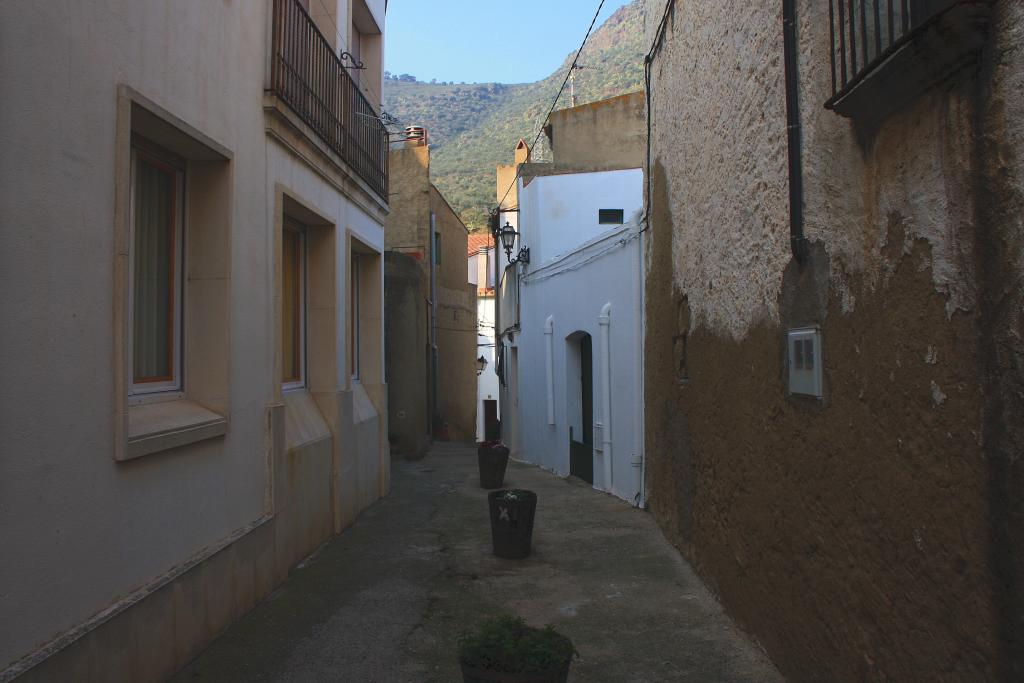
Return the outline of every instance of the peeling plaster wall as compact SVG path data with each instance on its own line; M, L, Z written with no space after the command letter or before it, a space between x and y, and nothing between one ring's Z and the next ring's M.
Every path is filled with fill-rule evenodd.
M789 260L787 158L780 4L738 3L727 10L721 3L699 2L677 5L675 23L688 29L672 33L671 46L658 55L655 78L665 84L684 72L671 98L654 98L653 146L665 161L673 220L687 226L687 239L674 242L675 285L688 294L693 326L703 324L738 340L762 320L777 322L781 274ZM856 303L844 281L850 272L863 273L870 288L886 275L880 254L891 219L899 219L905 227L904 249L916 238L926 239L934 248L932 271L936 290L948 296L947 313L973 307L973 265L956 229L972 223L974 209L969 190L974 109L969 101L931 93L926 104L904 114L902 125L887 126L866 146L851 134L849 122L821 106L830 87L829 43L827 3L807 3L800 13L800 77L805 157L807 238L824 242L832 260L832 278L844 296L844 310L849 312ZM724 237L733 248L710 261L706 256ZM649 22L661 16L662 1L654 0Z
M781 3L677 2L651 72L652 149L645 358L647 485L652 513L720 595L730 612L763 643L782 670L796 680L1020 680L1023 676L1020 612L1024 580L1021 454L1024 450L1024 344L1022 340L1022 179L1019 156L1024 144L1023 6L996 1L987 47L977 68L948 78L868 130L823 108L831 93L827 2L798 1L799 68L808 262L801 267L790 258ZM786 395L784 331L811 323L823 327L825 400L800 400ZM650 1L647 35L652 42L666 3Z
M677 3L671 45L662 50L655 64L654 122L651 145L666 168L672 220L686 229L686 239L673 241L674 284L689 296L692 326L705 325L721 334L739 338L761 321L778 321L776 300L781 286L781 273L789 259L788 240L785 107L782 74L781 4L703 1ZM655 20L662 15L661 2L655 2L647 15ZM729 250L718 248L728 242Z

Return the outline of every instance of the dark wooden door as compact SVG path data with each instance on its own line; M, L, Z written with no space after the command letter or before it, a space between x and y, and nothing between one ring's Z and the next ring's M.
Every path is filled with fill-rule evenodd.
M592 363L592 339L590 335L584 335L580 340L580 367L581 371L580 384L582 407L582 421L580 437L580 442L575 440L574 430L570 427L570 474L593 484L593 386Z
M497 401L488 399L483 401L484 407L484 422L485 440L490 441L500 439L500 426L498 421L497 408Z

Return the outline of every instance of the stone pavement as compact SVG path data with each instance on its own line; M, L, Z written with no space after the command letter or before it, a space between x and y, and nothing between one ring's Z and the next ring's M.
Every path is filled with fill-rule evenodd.
M199 681L251 681L460 682L454 643L459 631L494 613L512 610L534 625L553 624L572 639L579 653L569 681L656 683L672 681L782 681L767 657L738 630L647 514L575 480L566 480L532 466L510 463L505 486L533 489L539 496L532 557L518 561L497 559L491 554L486 492L478 487L475 451L472 446L440 444L422 462L394 462L391 494L365 511L351 528L332 540L294 572L287 582L230 629L173 679L179 683Z

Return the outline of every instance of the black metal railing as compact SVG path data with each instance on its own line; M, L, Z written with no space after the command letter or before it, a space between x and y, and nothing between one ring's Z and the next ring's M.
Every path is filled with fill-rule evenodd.
M829 0L829 13L831 38L832 102L853 87L912 36L916 30L945 10L956 4L960 0Z
M319 30L310 16L297 0L273 0L273 19L271 91L285 103L380 196L387 199L388 177L387 169L388 149L388 134L377 113L363 95L343 64L335 50Z

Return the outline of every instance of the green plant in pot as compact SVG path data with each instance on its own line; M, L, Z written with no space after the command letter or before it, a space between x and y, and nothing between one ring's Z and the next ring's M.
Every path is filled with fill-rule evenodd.
M500 488L503 484L504 477L509 457L509 449L499 441L486 441L478 444L478 463L481 487L489 489Z
M486 620L474 631L463 633L458 640L458 653L463 675L463 683L565 683L568 679L569 668L576 653L572 641L549 625L544 628L529 627L522 618L509 615L501 615Z

